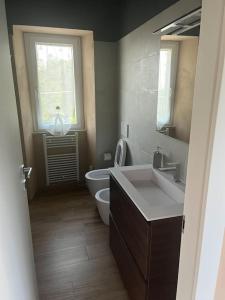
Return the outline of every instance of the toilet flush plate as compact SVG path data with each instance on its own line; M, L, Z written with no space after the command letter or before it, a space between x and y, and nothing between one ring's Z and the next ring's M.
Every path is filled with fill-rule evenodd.
M129 124L128 124L123 121L121 123L121 136L125 138L128 138L129 136Z
M111 161L112 159L112 154L110 153L104 153L104 161Z

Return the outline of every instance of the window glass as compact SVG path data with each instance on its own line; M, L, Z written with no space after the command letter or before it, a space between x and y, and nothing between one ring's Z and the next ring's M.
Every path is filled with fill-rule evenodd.
M171 118L171 70L172 50L170 49L161 49L160 52L159 76L158 100L157 113L157 129L161 129L163 125L168 124L170 124Z
M65 124L75 125L77 123L76 104L75 82L74 71L74 66L73 45L54 44L36 43L35 46L37 66L37 75L38 83L37 90L38 112L38 128L47 128L53 124L56 111L56 107L60 107L60 113L62 114Z

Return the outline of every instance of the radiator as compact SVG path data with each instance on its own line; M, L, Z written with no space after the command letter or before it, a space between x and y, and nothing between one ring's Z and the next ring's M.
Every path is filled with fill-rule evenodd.
M75 182L79 182L79 147L78 143L79 139L78 136L78 132L73 135L57 136L50 136L44 135L43 140L45 157L46 179L46 184L49 185L62 182L67 182L71 181Z

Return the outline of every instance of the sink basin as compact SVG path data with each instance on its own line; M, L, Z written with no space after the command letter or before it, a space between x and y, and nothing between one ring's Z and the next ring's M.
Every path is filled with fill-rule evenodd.
M148 221L165 218L180 216L183 214L184 192L184 185L179 183L175 183L172 178L159 171L152 168L152 165L144 165L140 166L133 166L110 168L111 173L121 186L146 219Z

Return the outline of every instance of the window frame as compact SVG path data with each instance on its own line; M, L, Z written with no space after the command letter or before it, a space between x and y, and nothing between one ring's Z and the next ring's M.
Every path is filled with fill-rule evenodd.
M31 101L31 105L33 118L34 128L35 131L47 131L47 129L39 127L38 117L39 113L38 87L38 79L37 64L35 44L37 43L63 45L72 45L73 49L74 69L75 98L76 115L77 119L77 124L71 125L71 130L80 130L84 129L84 114L83 91L83 80L82 59L81 38L77 36L69 36L49 34L29 33L24 33L24 41L28 74L29 89L30 93Z

